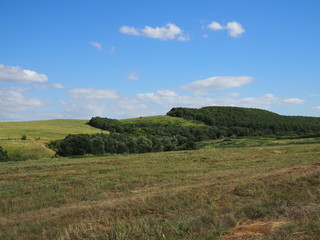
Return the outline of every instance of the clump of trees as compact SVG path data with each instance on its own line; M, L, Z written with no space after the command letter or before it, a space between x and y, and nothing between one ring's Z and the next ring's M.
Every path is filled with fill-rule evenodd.
M193 145L186 142L179 142L179 138L164 136L156 137L139 135L119 134L95 134L91 135L85 134L80 134L78 135L68 135L65 139L58 141L57 153L61 156L66 156L81 155L90 154L99 155L109 153L113 154L126 153L142 153L146 152L167 151L190 148Z
M2 146L0 146L0 162L2 162L9 161L9 157L8 156L7 151L4 150Z
M58 141L52 141L49 145L52 149L56 150L57 154L64 156L91 154L122 153L137 153L152 152L195 149L197 140L199 141L218 138L226 134L224 130L208 126L183 126L180 124L157 124L148 122L126 123L113 119L106 118L94 117L87 123L90 125L107 131L111 134L99 134L89 135L85 134L75 135L68 135L65 139Z

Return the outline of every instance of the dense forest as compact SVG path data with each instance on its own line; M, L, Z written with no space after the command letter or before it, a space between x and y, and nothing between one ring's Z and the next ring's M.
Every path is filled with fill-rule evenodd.
M174 123L159 124L146 121L124 123L115 119L97 117L93 117L88 123L89 125L109 132L108 134L98 134L90 135L86 134L70 135L62 140L52 142L48 145L56 150L59 155L64 156L94 154L119 153L136 153L166 151L194 149L199 141L229 137L256 136L293 136L297 137L316 136L320 136L320 118L310 117L282 116L265 110L233 107L205 107L200 109L184 108L173 108L167 115L205 123L205 125L182 126L182 124Z
M228 132L238 136L270 135L283 136L283 135L302 136L319 135L320 131L320 118L314 117L290 116L284 116L268 111L259 109L232 107L204 107L199 109L187 108L172 108L167 114L168 116L179 117L186 119L199 121L204 123L209 126L224 127L228 129Z

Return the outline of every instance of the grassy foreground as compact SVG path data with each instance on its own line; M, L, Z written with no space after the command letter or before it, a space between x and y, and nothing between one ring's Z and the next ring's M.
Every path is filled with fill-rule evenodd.
M320 144L305 144L301 145L271 146L234 148L206 148L194 151L167 152L130 155L121 155L89 158L43 159L38 161L8 162L0 164L0 239L58 239L62 240L87 239L273 239L320 239Z

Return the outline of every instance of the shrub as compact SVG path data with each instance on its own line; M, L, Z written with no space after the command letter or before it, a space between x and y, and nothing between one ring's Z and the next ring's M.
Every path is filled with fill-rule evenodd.
M0 162L9 161L9 157L8 156L7 151L5 151L2 147L1 145L0 148Z
M27 136L26 135L22 135L21 140L26 140L27 138Z

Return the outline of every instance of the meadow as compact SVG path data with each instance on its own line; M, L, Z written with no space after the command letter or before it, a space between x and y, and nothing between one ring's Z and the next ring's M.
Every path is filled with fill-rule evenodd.
M93 157L71 158L44 158L34 161L4 162L0 164L0 239L64 239L225 239L319 239L320 233L320 143L298 144L292 140L276 140L278 145L267 146L218 147L213 144L198 150ZM246 139L249 146L250 139Z
M166 115L160 115L158 116L151 116L135 118L123 119L119 121L122 123L130 123L132 124L141 122L157 124L179 124L183 126L205 126L205 124L201 122L192 120L188 120L181 118L177 117L173 117Z
M79 134L83 133L90 134L99 133L102 131L86 124L88 120L69 120L60 119L56 120L31 121L21 122L0 122L0 144L7 151L9 156L13 161L32 160L48 157L52 157L55 153L53 151L46 147L46 143L52 140L62 139L69 134ZM25 140L21 140L24 134L28 138Z

